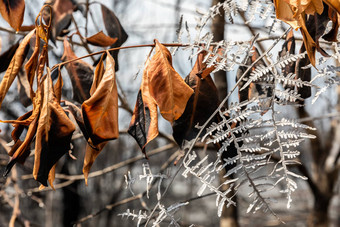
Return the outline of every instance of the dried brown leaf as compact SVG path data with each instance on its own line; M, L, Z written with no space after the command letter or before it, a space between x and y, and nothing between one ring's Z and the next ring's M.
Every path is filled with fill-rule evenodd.
M118 123L118 97L114 66L115 64L114 60L108 52L107 55L105 73L99 82L94 80L93 84L98 84L98 86L95 90L91 97L82 104L82 111L85 125L89 136L92 142L95 146L105 141L106 141L118 138L119 134Z
M72 135L75 130L75 127L71 120L69 119L57 100L53 91L52 82L50 75L49 69L47 69L47 74L43 81L43 91L41 111L38 122L35 147L35 158L34 162L33 175L35 179L45 186L47 186L47 181L49 178L50 172L52 168L56 163L70 148L70 144ZM50 180L54 177L50 176Z
M144 154L145 152L145 148L147 144L155 138L156 138L159 133L158 128L158 120L157 105L155 101L150 94L149 89L149 82L147 70L145 68L143 75L141 87L138 93L137 99L133 114L128 131L131 136L134 137ZM147 61L146 65L149 63Z
M103 31L101 31L90 37L86 38L87 42L93 45L102 47L111 46L118 40L117 36L116 38L112 38L104 34Z
M92 84L93 74L93 67L89 64L84 61L80 60L66 64L66 66L65 66L71 79L73 90L73 99L78 102L82 103L89 98L90 98L90 89ZM72 50L70 44L65 37L64 42L64 53L62 57L63 62L64 61L68 61L77 58L75 54Z
M17 31L19 31L20 28L23 22L24 17L25 5L25 1L23 0L0 0L0 12L3 18L9 23L11 27Z
M107 143L108 142L99 143L96 149L87 144L86 149L85 157L84 159L83 172L85 180L85 183L87 186L88 182L88 176L91 168L95 160L102 150Z
M17 43L11 46L10 48L0 55L0 63L1 61L0 68L0 73L6 71L15 53L19 46L19 42L17 42Z
M196 137L196 136L199 131L199 129L195 127L197 124L202 125L206 122L211 115L217 108L219 104L219 101L217 89L210 75L208 73L203 80L199 74L206 68L206 64L202 62L206 53L202 52L198 54L196 62L192 70L189 75L185 78L185 82L194 90L194 94L191 97L188 102L185 110L182 116L178 120L174 121L173 128L173 136L179 146L183 147L183 141L189 141ZM216 117L213 121L217 121Z
M0 84L0 107L7 92L13 82L19 71L24 61L28 51L29 43L30 40L34 33L34 31L31 31L30 33L26 35L22 42L20 44L8 67L8 68Z
M193 93L193 89L188 86L181 77L174 69L172 66L172 58L170 53L166 47L158 42L158 40L155 40L156 46L156 52L146 67L149 83L149 90L151 95L154 99L159 107L161 113L164 118L172 123L173 121L178 119L183 113L185 109L187 103L189 99Z
M103 20L104 25L106 30L109 37L113 38L117 38L117 41L112 45L111 46L112 48L117 47L119 47L127 40L128 36L126 32L122 26L119 20L115 14L103 4L101 4L101 8ZM114 50L116 51L110 51L110 53L114 59L115 61L115 71L119 71L118 56L119 50Z

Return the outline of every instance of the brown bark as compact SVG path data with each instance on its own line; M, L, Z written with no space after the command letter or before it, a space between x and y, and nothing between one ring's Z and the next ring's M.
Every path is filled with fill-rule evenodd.
M211 30L214 37L214 41L219 41L225 39L224 32L225 34L225 20L223 8L221 6L220 10L220 14L213 19L212 24ZM238 226L237 219L237 207L233 206L228 207L230 208L224 207L220 220L220 227L234 227ZM214 74L214 78L215 82L218 92L220 101L222 100L227 96L228 90L227 75L225 71L219 71ZM211 5L215 5L219 2L224 2L224 0L213 0ZM227 180L223 178L223 170L220 175L220 179L221 183ZM222 190L227 190L228 185ZM226 104L227 107L227 101Z
M220 15L217 16L213 19L212 24L211 30L214 37L214 41L220 41L225 39L224 35L225 31L225 22L224 11L222 7L220 9ZM219 95L219 99L222 100L226 97L228 91L227 78L226 72L221 70L221 71L214 73L214 78L216 86L218 90ZM213 0L211 5L215 5L219 2L224 2L224 0Z
M326 133L317 134L317 131L307 130L307 133L317 136L316 139L311 139L311 146L312 168L308 170L305 166L300 166L299 168L302 174L308 177L308 183L314 198L314 204L308 219L308 226L313 227L326 227L330 225L328 213L335 186L339 176L339 172L335 161L334 166L326 166L326 162L329 155L331 155L331 150L338 137L336 132L339 126L339 121L336 119L331 120L331 129ZM298 112L300 118L308 118L309 114L304 107L299 107ZM304 123L311 127L315 127L314 121L309 121ZM340 107L340 86L338 89L338 110ZM325 134L325 141L323 144L321 140L323 134Z

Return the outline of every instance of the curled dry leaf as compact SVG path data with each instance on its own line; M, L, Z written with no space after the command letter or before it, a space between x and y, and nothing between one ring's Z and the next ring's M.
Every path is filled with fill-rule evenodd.
M29 60L26 62L25 67L26 74L27 76L27 80L28 80L31 87L33 86L33 83L36 72L38 61L40 50L40 38L36 35L34 35L31 40L35 39L35 43L34 50ZM31 93L33 93L33 89L31 89Z
M338 13L340 13L340 1L338 0L323 0L325 3L335 11Z
M52 11L53 15L52 20L52 24L51 39L54 43L57 36L62 36L66 34L62 32L70 26L72 19L72 14L75 8L76 8L72 0L55 0L48 4L52 5ZM50 10L47 9L43 11L43 17L46 23L48 24L50 20Z
M102 150L107 143L108 142L102 142L95 148L91 147L88 143L86 146L86 151L84 159L83 172L85 180L85 183L87 186L88 182L88 176L91 168L95 160Z
M71 139L72 135L75 130L75 127L71 120L69 119L57 100L54 93L49 69L47 69L48 72L43 81L42 100L41 109L37 127L35 149L35 158L34 162L33 175L35 179L45 186L47 186L47 179L55 179L50 174L51 169L56 163L70 148ZM51 186L52 182L50 182Z
M337 36L339 28L340 22L340 14L336 12L333 8L329 7L328 14L328 15L332 22L332 27L330 31L326 34L322 36L322 38L328 41L333 42L337 42Z
M322 55L328 55L319 47L318 40L324 32L326 24L328 20L326 15L328 10L328 6L338 14L340 13L340 2L337 0L305 0L301 1L291 0L274 0L277 18L289 24L295 29L300 29L303 36L303 41L310 61L313 66L315 66L315 51L318 50ZM330 15L329 18L333 20L333 28L330 37L325 37L331 40L334 40L334 33L337 29L338 25L334 24L337 20L336 18ZM315 23L310 27L306 22L306 15L314 15L315 19ZM312 35L310 34L314 28L317 32ZM320 33L322 30L322 34Z
M190 141L195 138L200 129L195 127L197 124L202 125L206 122L211 115L217 108L219 104L219 101L217 89L210 75L208 74L204 76L205 78L201 80L201 72L209 72L205 71L206 65L202 62L206 54L204 51L198 54L196 62L192 70L189 75L185 78L185 82L194 90L194 94L190 98L183 114L180 118L174 121L173 128L173 136L178 145L183 149L185 141ZM214 118L213 121L217 122L218 118Z
M103 31L101 31L90 37L86 38L87 42L93 45L104 47L108 46L112 46L118 39L119 38L112 38L104 34Z
M99 85L100 81L101 81L105 71L104 62L105 57L106 59L106 53L104 53L99 60L99 61L96 67L94 74L93 82L90 91L90 95L94 95L93 94Z
M11 27L17 31L19 31L20 28L23 22L25 7L25 1L23 0L0 0L0 12L3 18L9 23Z
M105 72L103 76L100 81L94 81L93 83L98 85L91 97L82 104L82 112L86 129L90 138L94 146L106 141L118 138L119 134L118 123L118 99L117 86L115 76L114 66L115 62L111 55L108 52L107 55Z
M28 51L29 43L29 42L35 31L34 30L27 34L23 40L20 44L13 57L3 78L0 84L0 107L5 96L18 73L24 61Z
M320 14L322 13L324 9L322 0L304 0L300 1L292 0L274 0L277 18L287 23L293 27L295 29L300 28L304 23L304 15L307 14L312 14L316 13Z
M143 75L141 87L138 93L137 99L133 114L128 131L131 136L135 138L143 153L145 153L145 148L147 144L155 138L156 138L159 133L158 128L158 120L157 105L155 101L151 95L149 91L149 82L147 70L145 68ZM146 67L147 67L148 62L147 60Z
M0 68L0 73L6 71L15 53L19 46L19 42L17 42L17 43L13 45L6 51L0 55L0 63L1 61Z
M30 97L31 87L24 72L20 71L17 78L17 85L19 96L19 100L24 107L27 107L32 104L32 101Z
M91 167L94 161L105 145L107 141L115 139L119 137L118 116L118 95L115 74L115 63L113 58L107 51L106 65L104 74L95 76L93 84L93 88L91 88L92 93L91 97L82 104L82 113L86 132L89 138L84 161L83 173L87 184L87 178ZM101 67L100 63L97 67Z
M13 139L15 143L10 152L9 155L12 156L10 161L9 162L6 167L6 170L4 174L6 176L10 171L16 162L23 163L29 155L30 153L30 144L31 144L35 134L37 127L37 117L30 121L26 121L30 123L29 124L27 132L24 141L21 141L19 138L23 131L25 127L24 125L18 124L14 124L15 128L12 133L12 139ZM18 118L18 121L23 121L30 117L32 114L32 112L28 112L28 113Z
M193 93L193 89L188 86L181 77L174 69L172 66L172 58L170 53L166 47L158 42L158 40L155 40L156 48L156 52L150 61L146 68L149 84L149 90L150 94L154 99L159 107L160 112L165 119L172 123L173 121L178 119L183 113L185 109L187 103L189 99Z
M128 36L126 32L122 26L119 20L115 14L103 4L101 4L101 8L103 21L105 28L109 37L113 38L117 38L117 41L111 45L111 48L118 47L119 47L127 40ZM118 56L119 50L114 50L116 51L110 51L110 53L113 57L115 61L115 71L119 71Z
M92 84L93 74L93 67L89 64L84 61L80 60L78 60L73 62L66 64L66 68L71 79L73 90L73 99L78 102L82 103L89 98L90 98L90 89ZM61 59L64 61L68 61L77 58L75 54L72 50L70 44L65 37L64 42L64 53Z

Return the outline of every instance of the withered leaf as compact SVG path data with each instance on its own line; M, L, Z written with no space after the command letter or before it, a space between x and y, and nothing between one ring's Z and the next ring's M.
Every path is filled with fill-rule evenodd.
M306 15L314 15L317 17L323 13L325 13L323 1L321 0L307 0L303 1L289 0L274 0L277 18L291 25L295 29L299 28L303 36L303 40L309 59L313 66L315 66L315 51L317 50L324 54L325 54L323 50L319 47L318 42L318 38L311 36L309 32L310 28L306 23ZM318 26L319 27L322 23L322 21L317 21L314 25L314 27Z
M105 71L104 64L104 60L106 57L106 52L103 54L102 54L101 58L100 58L95 70L94 75L93 82L90 91L90 95L94 95L93 94L99 85L100 81L101 81Z
M25 139L21 142L19 138L24 129L24 125L16 125L16 131L12 131L12 137L15 142L15 144L12 148L9 154L9 155L13 156L12 157L10 161L6 167L6 170L4 175L7 175L15 163L19 162L20 163L24 163L24 162L29 155L30 153L30 144L32 143L37 127L37 118L34 118L32 122L31 120ZM24 120L30 117L31 116L31 112L29 112L29 113L18 119L19 121Z
M84 121L88 134L91 139L94 146L106 141L118 138L119 134L118 123L118 98L117 87L114 68L115 62L111 55L107 52L106 65L105 72L99 83L98 81L94 81L93 84L99 84L94 92L91 97L82 104L82 110Z
M31 43L33 39L35 40L34 45L34 49L32 54L28 61L27 61L25 65L25 69L27 77L27 79L29 82L31 89L31 93L33 93L33 89L32 88L34 79L36 72L38 61L40 50L40 38L36 35L34 35L31 39ZM33 44L30 45L33 46Z
M219 101L217 89L210 75L205 75L205 79L201 79L199 74L207 66L202 62L206 53L202 52L198 54L196 62L192 70L189 75L185 78L185 82L194 90L194 94L190 98L183 114L180 118L174 121L173 126L173 136L178 145L183 148L183 141L190 141L195 138L200 129L195 127L197 124L202 125L206 122L211 115L217 108L219 104ZM215 117L213 121L217 122L219 120Z
M338 0L323 0L326 4L338 13L340 13L340 1Z
M53 90L58 103L60 103L62 94L63 80L61 75L61 71L59 66L56 70L57 72L57 80L54 86L53 85Z
M131 136L135 138L143 153L145 153L145 148L147 144L155 138L156 138L159 132L158 129L158 119L157 106L155 101L150 94L149 89L149 83L147 70L145 68L143 75L141 87L138 93L137 99L133 114L128 131ZM146 64L148 64L148 60Z
M97 33L90 37L86 38L87 42L93 45L104 47L108 46L112 46L118 39L119 38L112 38L104 34L103 31L101 31Z
M85 180L85 184L87 185L88 180L88 176L91 168L95 160L102 150L107 143L108 142L103 142L99 144L98 145L96 149L87 144L86 149L86 151L84 159L83 172Z
M326 34L322 36L322 38L328 41L333 42L337 42L337 36L339 28L340 20L339 21L340 14L338 14L335 10L330 7L329 6L328 15L332 22L332 29Z
M19 42L17 42L17 43L13 45L6 51L0 55L0 63L1 61L0 68L0 73L6 71L10 63L10 62L19 46Z
M128 36L126 32L122 26L119 20L113 12L105 6L106 5L101 4L101 8L104 25L108 35L112 38L117 38L117 41L112 45L111 46L112 48L117 47L119 47L127 40ZM119 71L118 56L119 50L115 50L117 51L111 51L110 53L113 57L115 61L115 71Z
M26 107L27 107L32 104L32 102L30 96L31 87L27 78L25 74L21 71L20 73L19 71L17 83L18 87L19 99L22 105Z
M2 102L8 90L13 82L21 67L24 61L28 51L29 43L30 40L34 33L34 30L27 34L23 40L20 44L13 57L3 78L0 84L0 108L2 103Z
M84 61L80 60L66 64L66 66L65 66L71 79L73 90L73 99L78 102L82 103L89 98L90 98L90 89L92 84L93 76L93 67L89 64ZM67 40L65 37L64 42L64 53L61 60L66 61L78 58L72 50L70 44Z
M72 0L55 0L51 3L52 7L52 22L51 39L54 43L57 36L61 36L66 35L62 32L70 26L72 19L72 13L76 8ZM49 23L50 19L50 11L51 10L47 9L43 11L43 17L47 25Z
M325 10L321 13L323 14L316 14L309 16L306 22L306 24L309 33L315 42L317 51L321 53L323 56L328 57L330 56L320 47L319 43L319 39L324 33L326 29L327 24L329 21L330 20L328 16L328 6L326 5L324 6Z
M79 107L76 105L68 101L63 101L63 105L65 105L65 111L66 111L71 114L74 118L76 122L79 127L79 128L83 134L83 135L87 142L89 140L89 136L86 130L86 129L83 118L81 110L81 107Z
M146 67L149 83L149 90L151 95L154 99L159 107L160 112L165 119L172 123L173 121L178 119L183 113L185 109L187 103L189 99L193 93L193 89L188 86L181 77L174 69L172 66L172 58L170 53L166 47L158 42L158 40L155 40L156 46L156 52Z
M17 31L19 31L20 28L23 22L25 7L25 1L23 0L0 0L0 12L3 18L9 23L11 27Z
M75 130L75 126L66 114L56 99L53 90L51 77L48 68L48 72L43 82L43 94L41 111L37 126L35 149L35 156L33 174L34 178L42 184L42 185L47 186L47 181L49 177L50 171L56 163L70 148L71 139L72 135Z

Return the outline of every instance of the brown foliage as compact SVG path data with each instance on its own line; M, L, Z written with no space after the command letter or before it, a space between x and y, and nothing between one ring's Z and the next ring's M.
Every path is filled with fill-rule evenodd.
M90 98L90 90L92 82L93 76L93 67L84 61L80 60L78 60L70 63L66 65L66 68L71 79L73 90L73 99L78 102L82 103L89 98ZM67 61L72 60L78 58L72 50L70 44L65 37L64 42L64 53L61 59L64 61Z
M201 52L198 56L195 64L192 70L189 75L185 78L185 82L194 90L194 94L190 98L187 104L184 112L182 116L178 119L174 121L173 128L173 136L177 143L181 146L183 145L183 141L185 140L189 141L196 137L199 129L195 127L197 124L202 125L206 122L211 115L217 108L219 104L219 101L217 89L209 73L210 69L206 69L206 65L202 62L206 54L207 53ZM215 122L218 119L214 119Z
M23 22L25 7L25 1L23 0L0 0L0 12L3 18L9 23L11 27L17 31L19 31L21 26Z
M172 58L170 53L167 48L155 40L156 48L155 54L150 61L148 59L145 65L141 87L138 94L136 104L128 132L134 137L144 153L145 151L145 146L158 135L158 126L157 105L162 116L171 123L181 117L185 109L189 99L193 93L193 89L188 86L183 80L180 75L176 72L172 66Z
M325 25L324 21L330 19L334 22L332 31L328 38L334 40L334 33L338 26L337 16L333 15L335 14L339 15L340 11L340 4L338 0L306 0L302 1L288 0L274 0L276 10L276 14L277 18L289 24L295 29L299 28L303 36L303 40L309 59L313 66L315 66L315 51L317 50L323 54L324 54L318 43L318 40L324 32L323 28L319 27ZM319 18L319 21L317 21L313 24L308 23L306 15L314 15L315 19ZM332 9L327 18L328 6ZM321 31L323 29L323 32L321 33L317 32L313 34L309 34L314 32L318 30Z

